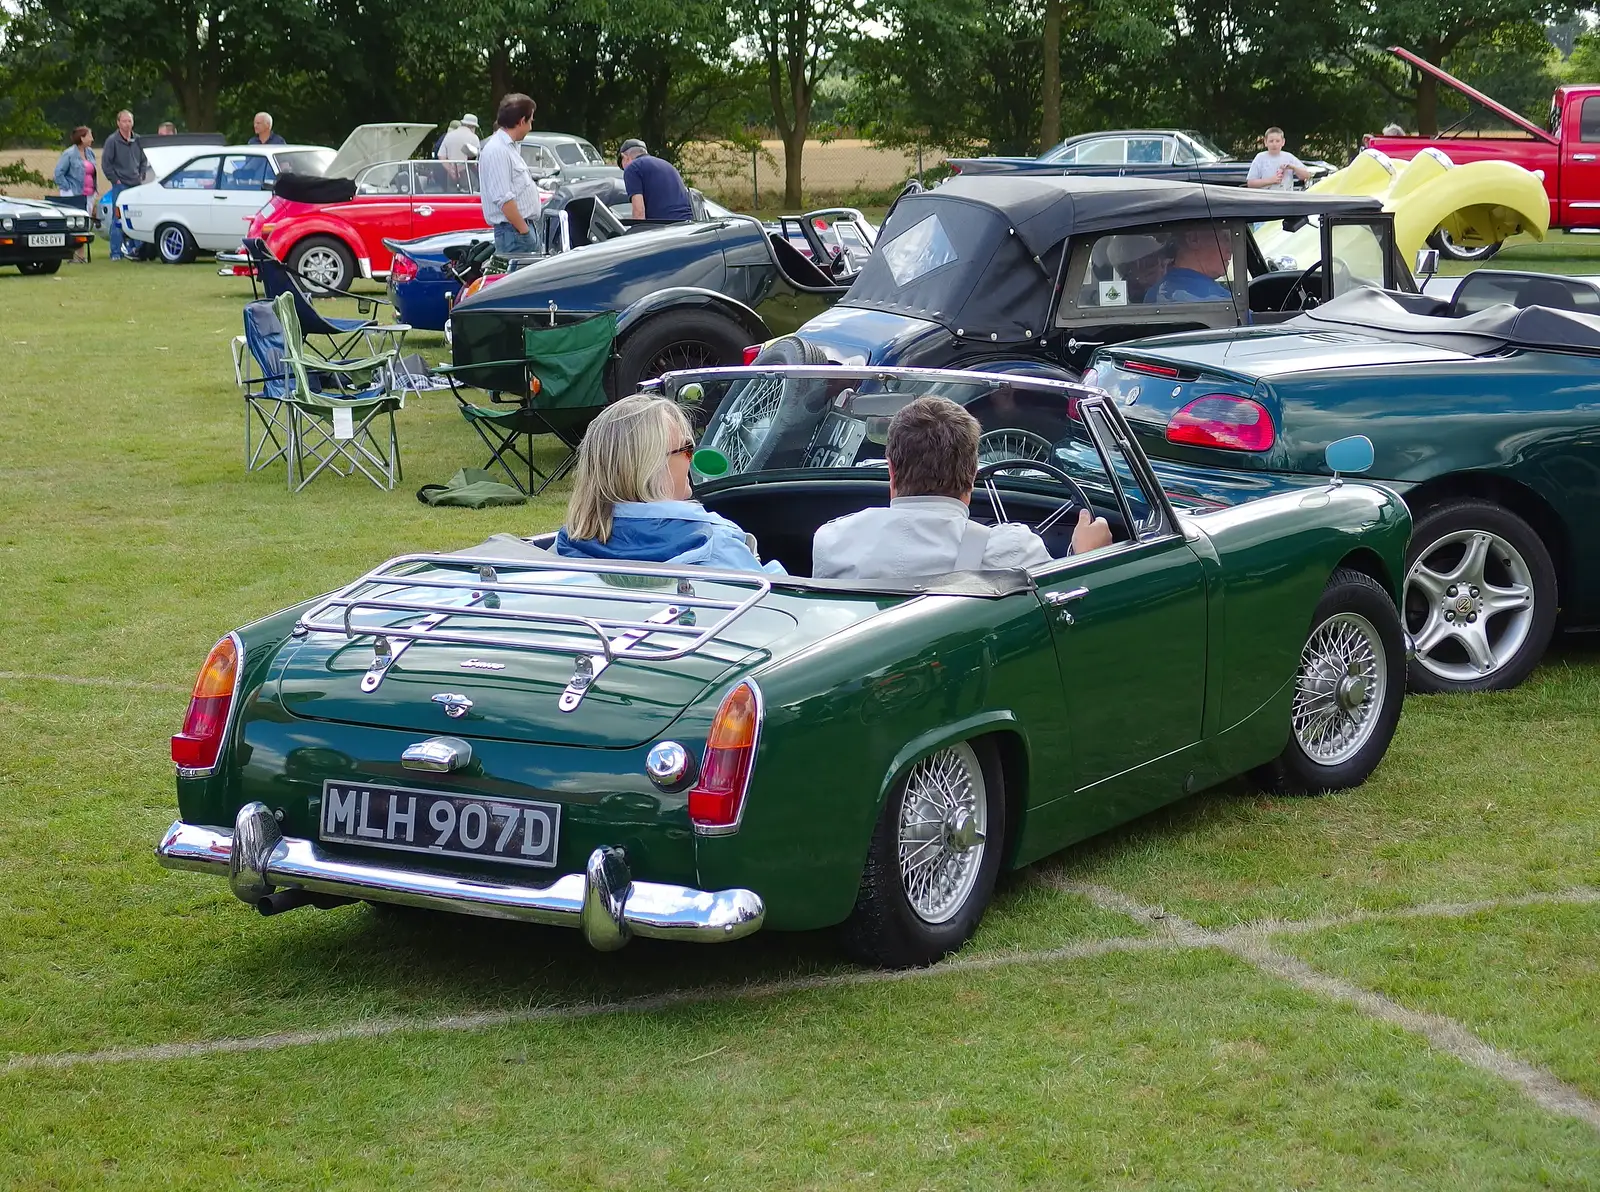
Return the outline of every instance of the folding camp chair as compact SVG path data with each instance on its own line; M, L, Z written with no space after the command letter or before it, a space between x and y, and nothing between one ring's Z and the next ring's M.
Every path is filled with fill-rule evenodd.
M283 403L288 422L288 483L291 491L299 492L325 469L347 476L358 471L378 487L391 490L402 477L394 415L403 405L403 394L388 387L398 349L362 360L329 361L307 354L293 295L285 293L272 304L283 331L284 357L292 383ZM387 420L387 440L379 438Z
M567 474L576 461L576 451L583 432L608 402L603 379L616 334L616 314L608 312L571 321L549 325L524 327L524 357L518 361L497 361L438 368L449 379L463 416L491 451L483 470L502 469L520 490L534 496ZM491 402L505 406L499 409L471 404L456 384L457 377L473 385L473 377L504 379L507 366L519 367L523 378L520 393L507 398L490 389ZM533 436L553 434L567 450L555 469L546 472L534 463Z
M233 338L232 348L235 379L244 402L244 446L247 471L255 471L288 456L289 445L289 421L285 403L293 381L286 373L283 328L270 303L254 301L244 308L244 334Z
M283 294L292 294L303 335L326 337L331 345L327 353L317 353L327 360L340 360L361 344L368 355L380 354L392 347L397 348L411 326L401 323L381 324L372 318L340 318L324 316L315 309L309 293L298 274L272 255L262 239L255 237L243 241L255 273L260 279L267 300L273 302ZM386 300L368 295L359 295L319 284L315 287L318 294L352 299L357 305L358 315L367 316L381 306L391 306Z

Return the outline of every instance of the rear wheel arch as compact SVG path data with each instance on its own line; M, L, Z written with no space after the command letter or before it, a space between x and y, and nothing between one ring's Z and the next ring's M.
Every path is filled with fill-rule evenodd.
M1416 522L1436 507L1458 500L1481 500L1500 505L1529 524L1545 544L1555 569L1558 595L1566 590L1569 581L1571 560L1569 533L1560 515L1541 495L1525 485L1502 476L1486 473L1456 473L1425 482L1406 492L1403 497Z

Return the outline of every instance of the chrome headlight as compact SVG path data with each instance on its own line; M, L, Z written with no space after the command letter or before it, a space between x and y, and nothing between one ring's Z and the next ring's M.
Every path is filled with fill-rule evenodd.
M0 230L9 231L13 230L14 224L13 219L9 217L0 218Z

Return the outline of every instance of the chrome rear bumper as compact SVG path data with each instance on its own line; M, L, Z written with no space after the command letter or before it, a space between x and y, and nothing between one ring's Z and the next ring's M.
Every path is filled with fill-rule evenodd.
M371 864L329 855L315 841L283 836L275 816L259 801L240 808L233 831L174 821L155 851L163 867L225 876L239 899L255 906L279 889L297 889L335 897L379 901L488 917L580 928L593 948L608 951L623 947L632 936L699 942L723 942L748 936L762 927L765 910L761 897L744 888L709 892L681 886L632 880L621 848L599 847L588 858L585 874L566 874L543 888Z

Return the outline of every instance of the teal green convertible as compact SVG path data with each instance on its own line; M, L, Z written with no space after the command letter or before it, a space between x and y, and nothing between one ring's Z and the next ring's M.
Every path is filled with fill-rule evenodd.
M368 901L575 927L598 949L616 949L633 936L718 943L767 929L839 928L851 954L884 966L929 963L961 946L978 925L999 875L1194 791L1250 771L1275 788L1320 793L1361 783L1382 760L1400 713L1407 645L1395 606L1411 519L1392 491L1343 477L1238 503L1170 499L1107 397L1069 382L947 371L792 367L669 374L668 394L717 408L697 464L703 503L743 524L790 576L640 564L581 563L546 553L549 538L499 538L462 553L397 557L340 589L228 633L207 658L174 748L180 815L156 849L162 865L216 875L261 913ZM809 579L812 531L823 522L889 498L883 446L890 416L926 392L961 402L984 427L975 517L1031 523L1057 557L1033 572L966 572L865 583ZM1084 505L1112 525L1112 546L1069 556L1070 528ZM1328 448L1334 469L1360 471L1372 447L1361 439ZM756 450L737 451L744 426L760 427Z
M1534 669L1559 625L1576 631L1600 627L1600 288L1593 280L1482 269L1463 279L1450 301L1354 286L1325 304L1274 326L1170 336L1099 350L1090 379L1111 394L1148 452L1176 471L1194 463L1196 481L1211 491L1224 484L1238 492L1293 483L1322 484L1327 473L1322 450L1332 440L1364 431L1377 443L1373 475L1403 495L1417 522L1407 561L1402 612L1416 649L1409 682L1419 692L1462 692L1513 688Z

